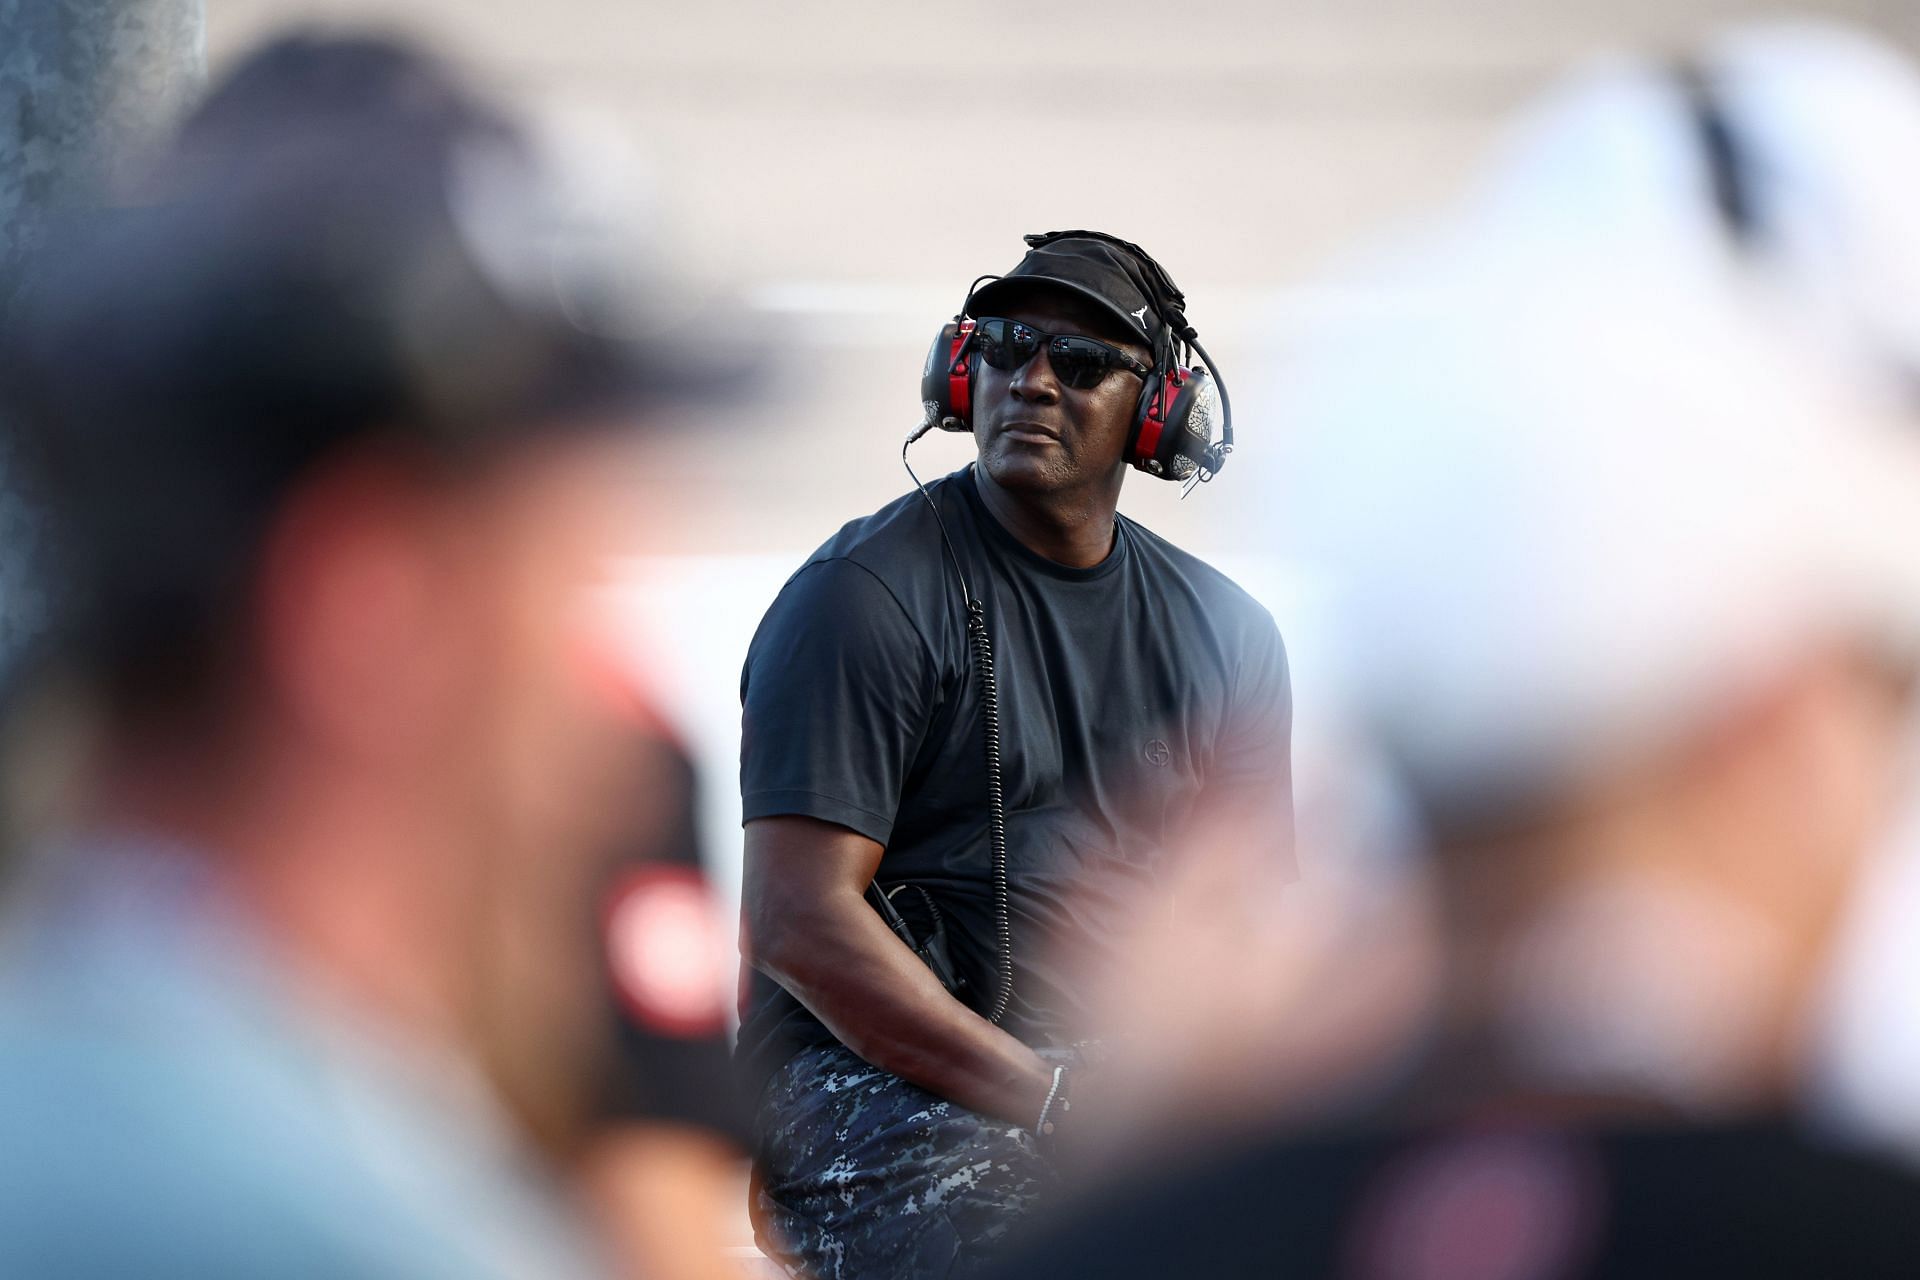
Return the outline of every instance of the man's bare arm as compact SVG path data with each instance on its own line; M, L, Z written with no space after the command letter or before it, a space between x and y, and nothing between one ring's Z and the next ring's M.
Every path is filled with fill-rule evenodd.
M863 896L881 861L883 846L848 829L806 817L786 816L753 820L746 827L743 897L750 962L785 987L851 1050L869 1062L971 1109L1016 1122L1032 1122L1051 1086L1052 1070L1035 1052L952 997L922 961L890 931Z

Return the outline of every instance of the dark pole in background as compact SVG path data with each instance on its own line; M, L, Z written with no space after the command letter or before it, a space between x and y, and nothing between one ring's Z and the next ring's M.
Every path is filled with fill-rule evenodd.
M0 0L0 264L11 270L34 243L48 214L91 197L120 170L133 150L166 126L204 77L204 0Z
M114 181L138 147L173 118L204 76L204 0L0 0L0 308L9 307L18 286L21 265L63 211L91 203ZM37 541L33 522L6 480L13 451L11 436L0 429L0 683L39 619L41 595L28 578L28 564Z
M0 321L12 310L24 263L63 214L101 202L142 144L169 124L205 77L204 0L0 0ZM11 480L17 443L7 423L0 419L0 712L0 864L13 841L54 805L64 782L61 743L31 733L40 696L21 679L21 659L44 622L47 596L34 574L41 552L41 526Z

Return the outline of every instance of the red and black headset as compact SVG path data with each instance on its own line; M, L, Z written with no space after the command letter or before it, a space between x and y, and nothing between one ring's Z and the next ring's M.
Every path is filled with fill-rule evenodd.
M1212 479L1234 448L1230 404L1226 388L1184 314L1185 298L1161 266L1138 246L1101 232L1074 230L1025 236L1032 249L1063 239L1095 239L1121 248L1140 267L1139 283L1163 325L1155 344L1153 368L1140 393L1124 459L1137 469L1163 479L1196 483ZM972 283L961 311L941 329L930 349L922 377L921 396L926 416L921 431L933 427L959 432L972 430L972 390L980 359L974 339L973 296L981 284L1000 277L983 275Z

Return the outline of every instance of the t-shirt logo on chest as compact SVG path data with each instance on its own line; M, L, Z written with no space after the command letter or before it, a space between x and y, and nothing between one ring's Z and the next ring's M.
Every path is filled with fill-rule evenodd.
M1143 750L1144 758L1155 767L1163 767L1168 765L1171 755L1167 742L1156 738L1148 741Z

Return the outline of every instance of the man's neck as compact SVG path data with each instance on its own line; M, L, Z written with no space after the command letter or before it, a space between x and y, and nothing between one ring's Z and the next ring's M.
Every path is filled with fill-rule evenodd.
M1800 1012L1812 995L1784 940L1768 921L1690 878L1673 843L1689 833L1666 830L1632 813L1605 816L1559 838L1541 837L1528 875L1516 850L1475 861L1476 848L1447 855L1457 872L1442 885L1441 899L1455 943L1441 968L1448 975L1440 999L1433 1074L1442 1105L1492 1101L1503 1096L1558 1095L1602 1118L1653 1104L1696 1116L1735 1114L1773 1105L1802 1073Z
M1044 558L1072 568L1091 568L1103 562L1112 550L1116 534L1115 519L1121 476L1117 471L1110 483L1049 493L1013 492L998 485L980 465L973 468L978 493L991 516L1023 545Z
M324 803L308 789L284 786L274 769L249 770L244 786L209 781L207 771L136 756L112 761L91 810L103 826L167 837L208 855L235 901L256 920L289 961L319 987L372 1015L434 1040L451 1043L464 1039L466 1009L448 949L446 920L434 918L432 885L417 883L410 862L428 857L422 832L403 832L381 807L360 797L335 794Z

